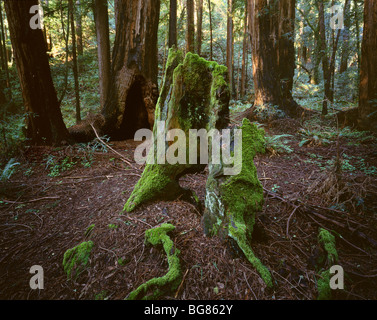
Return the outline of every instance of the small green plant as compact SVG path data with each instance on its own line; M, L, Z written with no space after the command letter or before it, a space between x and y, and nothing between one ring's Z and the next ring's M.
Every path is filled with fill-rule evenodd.
M118 225L113 224L109 224L108 227L110 230L114 230L118 228Z
M293 152L293 149L289 146L286 144L290 141L289 140L285 138L289 138L293 136L288 134L287 134L283 134L281 135L267 136L265 137L266 143L266 150L270 152L273 155L288 153L288 154Z
M60 176L61 173L69 170L73 168L76 163L68 157L64 158L62 162L60 163L58 159L54 156L52 155L48 155L46 159L46 167L49 171L48 176L52 177L56 177Z

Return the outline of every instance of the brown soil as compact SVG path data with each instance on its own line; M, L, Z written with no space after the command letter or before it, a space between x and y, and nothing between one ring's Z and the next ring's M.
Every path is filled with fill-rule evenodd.
M271 271L275 284L274 290L268 290L257 273L244 257L238 255L231 247L219 239L204 237L200 214L193 206L180 200L172 202L154 202L143 206L131 214L122 214L122 210L143 169L131 169L113 153L95 153L92 167L86 168L79 162L83 155L77 147L59 149L36 147L25 150L22 164L9 181L0 183L0 277L0 299L60 300L65 299L93 299L106 297L111 300L124 299L130 292L149 279L167 273L167 263L163 251L144 245L144 231L165 222L173 223L177 228L171 237L180 250L184 279L180 290L163 299L201 300L288 299L316 299L318 276L314 265L318 247L317 239L319 226L338 232L343 238L336 237L340 263L347 275L345 290L333 292L336 299L377 299L377 248L373 244L377 237L377 176L368 177L361 172L343 173L342 179L350 184L350 193L345 213L337 208L329 209L319 194L309 194L307 190L323 173L318 164L311 162L310 154L320 154L324 162L336 156L335 144L325 147L320 146L298 147L300 138L296 135L289 144L296 151L292 154L272 156L268 153L255 159L261 181L266 191L266 199L263 211L259 213L252 247L259 258ZM86 240L85 232L92 223L96 226L90 237L94 244L88 269L76 281L68 280L62 266L63 256L66 250ZM348 154L363 157L369 165L377 166L376 151L371 144L350 146L344 140L341 149ZM56 177L49 177L45 162L48 154L62 160L66 158L77 162L73 167ZM194 190L202 201L204 200L206 173L182 177L181 184ZM44 268L44 290L30 290L30 267L38 264ZM113 148L129 159L133 159L134 141L112 143ZM364 202L361 206L354 196L361 190ZM31 166L33 170L29 177L24 174ZM126 265L120 265L117 259L124 259ZM269 129L279 134L280 127ZM109 228L109 224L117 225L115 229Z

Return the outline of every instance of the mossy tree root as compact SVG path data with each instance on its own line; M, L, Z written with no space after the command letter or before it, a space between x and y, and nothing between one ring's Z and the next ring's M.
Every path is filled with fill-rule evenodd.
M241 129L242 131L242 156L235 160L235 166L241 166L239 174L232 176L225 176L222 174L223 166L210 166L206 189L205 212L203 218L204 229L211 235L218 235L224 238L229 237L236 241L239 247L243 252L248 260L258 271L268 287L272 287L273 283L271 275L269 271L254 254L249 244L251 239L255 222L255 214L261 210L264 201L263 194L263 189L257 175L257 171L254 162L254 158L258 152L263 153L265 144L264 131L257 128L256 124L251 124L248 119L244 119Z
M157 299L163 295L170 292L175 292L179 286L182 280L182 275L179 257L180 251L175 246L172 240L167 234L176 228L170 224L163 224L159 227L147 230L145 234L145 243L155 246L162 244L162 245L167 256L169 268L167 274L162 277L152 279L143 284L129 294L126 300L150 300Z

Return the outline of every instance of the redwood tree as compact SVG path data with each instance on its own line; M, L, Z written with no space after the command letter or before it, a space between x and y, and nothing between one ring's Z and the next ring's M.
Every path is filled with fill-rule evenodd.
M174 47L172 46L177 46L177 0L170 0L169 19L169 42L168 44L169 48Z
M93 3L96 29L97 39L97 47L98 55L99 71L100 97L101 107L103 108L105 104L109 90L110 78L110 69L111 65L110 58L110 51L109 28L108 7L107 0L94 0Z
M186 52L190 52L194 53L195 49L195 45L194 41L195 39L195 29L194 14L195 10L194 5L194 0L186 0L187 12L187 16L186 37Z
M42 30L38 28L34 30L30 26L30 20L36 14L30 14L29 11L32 6L38 5L38 0L26 0L22 1L4 0L12 44L16 61L17 69L21 86L23 99L27 115L27 127L26 134L31 144L60 144L65 141L69 141L69 135L62 118L60 108L51 75L48 57L46 51L46 46Z
M359 110L359 127L365 130L377 131L377 57L376 53L377 47L377 0L365 0L364 9L364 29L362 45L361 64L360 87Z
M295 10L295 0L268 1L266 0L250 0L248 9L250 21L249 28L252 41L252 51L253 69L255 96L255 106L266 106L270 105L279 106L279 108L291 116L297 116L302 110L293 99L292 95L293 79L295 68L294 30Z
M112 74L108 97L102 112L105 119L105 132L116 138L133 138L135 132L141 128L151 128L154 123L154 112L158 97L157 75L158 71L157 48L157 37L160 7L160 0L140 0L134 1L118 0L118 22L112 60Z

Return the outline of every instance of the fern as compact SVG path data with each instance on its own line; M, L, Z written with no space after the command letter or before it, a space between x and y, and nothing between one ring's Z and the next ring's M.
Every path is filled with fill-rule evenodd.
M20 165L20 163L16 162L17 161L13 158L9 160L9 161L6 165L2 171L0 179L2 181L8 180L14 172L15 170L15 166Z
M272 153L273 154L291 153L294 151L291 147L287 145L288 139L282 140L284 138L288 138L292 137L292 135L286 134L281 134L283 135L267 136L266 137L266 149Z

